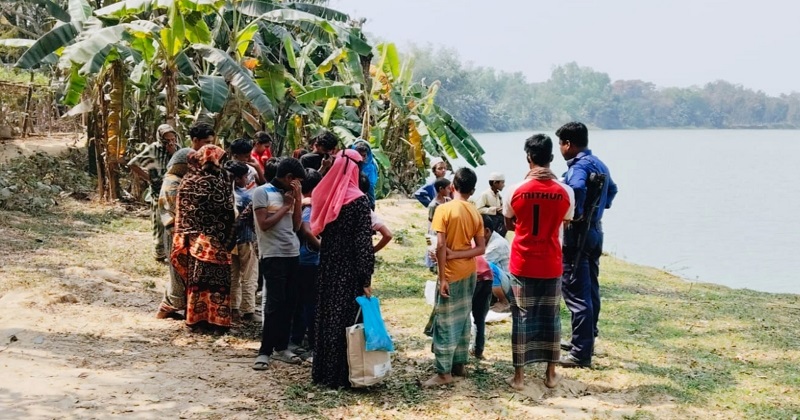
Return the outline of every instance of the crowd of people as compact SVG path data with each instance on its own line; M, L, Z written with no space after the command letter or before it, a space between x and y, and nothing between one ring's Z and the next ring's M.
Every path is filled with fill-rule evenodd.
M243 323L261 323L261 347L251 368L266 371L275 362L294 364L311 361L313 382L334 388L349 386L345 329L358 318L357 296L371 296L375 254L391 241L392 233L375 212L375 189L379 172L369 143L361 139L344 149L334 135L326 131L311 139L309 150L296 149L290 157L273 157L269 133L257 132L253 139L236 139L223 148L217 146L213 127L199 122L190 128L191 147L178 148L178 134L169 124L158 127L158 139L129 162L130 169L150 184L155 259L169 264L169 277L156 318L183 320L193 331L218 333ZM514 375L508 382L515 390L525 387L524 366L537 362L546 362L545 385L555 387L559 380L555 366L590 367L600 308L598 274L603 235L601 221L604 209L610 207L617 190L606 166L588 149L588 131L582 123L568 123L555 132L569 169L561 180L552 173L553 141L542 133L526 139L524 149L530 169L525 179L509 188L504 199L505 177L499 173L489 175L489 189L475 196L477 177L473 170L462 167L447 179L447 163L436 157L430 161L434 179L414 195L428 210L431 251L424 258L437 277L436 302L425 330L431 337L436 373L422 386L440 386L464 378L469 355L482 360L485 346L485 320L489 310L511 311ZM559 308L562 295L572 315L572 340L561 342ZM588 181L593 174L603 175L607 181L595 192ZM256 310L259 292L263 308L261 318ZM472 324L476 330L474 345L470 348ZM515 232L511 244L505 238L509 230Z

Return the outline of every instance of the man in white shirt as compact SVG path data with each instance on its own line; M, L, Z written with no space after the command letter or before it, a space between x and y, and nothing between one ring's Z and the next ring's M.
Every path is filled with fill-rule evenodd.
M504 237L507 231L502 213L503 209L503 201L500 193L503 189L505 185L505 179L503 174L498 172L492 172L489 177L489 184L490 188L486 190L472 200L480 214L488 216L494 220L495 231Z

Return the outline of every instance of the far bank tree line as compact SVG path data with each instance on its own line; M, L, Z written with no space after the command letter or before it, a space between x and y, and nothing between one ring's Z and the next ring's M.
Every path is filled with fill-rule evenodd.
M702 128L800 128L800 93L773 96L721 80L712 82L700 87L676 88L661 88L652 83L640 80L611 80L607 74L573 62L556 67L548 80L541 82L528 82L522 72L510 73L463 63L455 50L415 46L409 50L414 62L416 80L439 80L441 84L436 101L472 131L509 131L558 126L566 121L578 120L603 129L674 128L694 127Z

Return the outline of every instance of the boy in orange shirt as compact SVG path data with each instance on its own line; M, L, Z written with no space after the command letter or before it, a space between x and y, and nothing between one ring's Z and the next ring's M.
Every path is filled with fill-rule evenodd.
M466 375L465 365L469 357L470 323L470 314L472 307L472 299L476 283L476 266L475 257L483 254L485 250L484 228L481 216L473 204L467 200L474 192L477 179L475 172L467 168L461 168L456 172L453 182L455 189L455 196L452 201L442 204L437 208L430 228L437 233L437 243L436 254L439 265L438 278L438 290L433 322L433 351L435 355L435 366L437 373L422 385L426 387L445 385L454 382L454 376L461 377Z

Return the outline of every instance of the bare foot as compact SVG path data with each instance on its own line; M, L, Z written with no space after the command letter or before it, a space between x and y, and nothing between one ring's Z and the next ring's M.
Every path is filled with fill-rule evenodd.
M562 378L561 374L556 373L551 377L546 377L544 381L545 386L549 388L555 388L560 382Z
M439 375L441 374L436 374L426 381L420 385L424 388L429 388L441 386L451 384L454 382L454 378L449 374Z
M522 391L525 389L524 380L517 380L515 376L506 379L506 383L514 389L518 391Z

